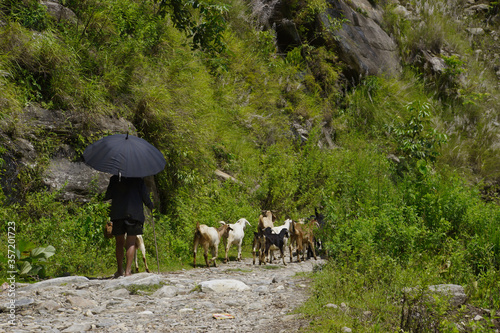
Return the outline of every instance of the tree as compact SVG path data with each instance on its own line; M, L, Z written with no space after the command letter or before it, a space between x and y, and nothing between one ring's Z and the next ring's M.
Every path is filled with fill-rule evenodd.
M227 24L224 16L228 10L228 6L221 4L214 4L199 0L152 0L158 5L157 14L163 17L170 15L175 27L178 29L187 33L188 37L192 38L192 48L201 50L213 54L223 53L227 49L222 36Z

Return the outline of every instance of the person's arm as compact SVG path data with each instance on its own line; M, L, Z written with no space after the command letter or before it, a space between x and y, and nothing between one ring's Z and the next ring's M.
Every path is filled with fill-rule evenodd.
M103 200L106 201L112 199L115 182L115 180L114 176L112 176L109 183Z
M143 180L141 186L142 187L141 190L142 199L145 205L152 211L154 207L153 203L150 198L148 189L147 188Z

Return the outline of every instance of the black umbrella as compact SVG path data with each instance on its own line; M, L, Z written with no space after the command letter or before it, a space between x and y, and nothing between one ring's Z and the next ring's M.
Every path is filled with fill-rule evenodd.
M163 170L166 164L165 158L161 152L147 141L138 137L126 134L115 134L103 138L88 146L85 150L83 156L86 164L99 171L105 172L126 177L136 177L140 178L156 174Z

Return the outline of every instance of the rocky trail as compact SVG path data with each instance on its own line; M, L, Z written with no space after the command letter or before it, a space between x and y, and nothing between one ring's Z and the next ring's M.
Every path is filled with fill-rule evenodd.
M0 332L115 332L120 331L145 332L295 332L309 323L298 314L292 312L309 298L310 279L303 274L319 268L326 263L323 259L289 263L285 266L276 260L274 265L253 265L250 257L240 262L232 261L227 264L220 263L218 267L190 269L158 274L152 273L139 273L116 279L90 279L80 276L55 278L28 285L17 284L15 291L15 325L9 324L10 316L8 305L11 300L7 290L0 292Z

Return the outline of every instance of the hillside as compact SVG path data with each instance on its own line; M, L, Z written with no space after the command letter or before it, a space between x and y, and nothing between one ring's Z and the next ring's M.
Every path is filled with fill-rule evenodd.
M148 140L162 152L168 162L163 172L146 179L155 203L154 220L162 271L190 266L195 222L216 226L220 220L232 223L245 216L255 229L261 210L274 210L279 223L322 213L326 223L319 233L332 268L327 277L318 272L316 305L319 325L329 325L323 305L336 295L380 315L364 325L384 331L395 331L399 321L383 318L402 310L392 302L372 302L362 295L400 297L403 287L444 283L462 284L474 306L498 310L500 305L498 272L500 268L499 194L500 178L500 12L498 1L378 0L239 1L160 0L66 1L5 0L0 6L0 185L0 214L5 229L15 223L16 260L24 280L65 275L101 275L114 269L114 244L101 235L109 204L101 200L110 176L91 169L83 163L82 153L89 144L108 134L130 133ZM56 252L51 258L32 257L31 249L52 245ZM10 251L2 246L0 261L0 277L6 270ZM145 239L153 239L152 223L146 224ZM248 231L244 241L248 252L253 234ZM148 242L148 256L155 256L154 243ZM341 317L352 328L350 315ZM344 289L330 289L330 282ZM440 325L446 317L436 316Z

